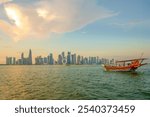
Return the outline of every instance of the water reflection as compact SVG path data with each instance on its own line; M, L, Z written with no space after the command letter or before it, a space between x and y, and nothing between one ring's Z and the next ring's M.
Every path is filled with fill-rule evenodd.
M115 75L121 76L119 75L124 76L126 76L131 78L142 77L143 74L144 76L144 72L138 71L122 72L122 71L117 72L111 71L113 72L109 71L104 71L104 74Z
M142 74L141 72L134 71L130 71L132 72L120 72L120 74L125 75L129 75L130 78L136 78L143 75Z

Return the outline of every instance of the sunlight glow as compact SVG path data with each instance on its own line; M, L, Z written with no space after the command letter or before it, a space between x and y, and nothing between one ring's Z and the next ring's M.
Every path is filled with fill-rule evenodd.
M16 26L21 27L22 25L20 19L19 14L16 9L10 8L5 8L7 14L10 20L11 19L13 21Z

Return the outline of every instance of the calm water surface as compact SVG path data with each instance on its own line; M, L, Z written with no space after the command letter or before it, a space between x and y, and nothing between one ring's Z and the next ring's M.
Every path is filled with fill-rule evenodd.
M102 66L96 65L86 65L82 66L78 65L74 66L51 66L45 65L41 66L37 66L31 65L33 66L0 66L0 99L150 99L150 66L148 65L140 68L134 73L112 72L104 72L101 67Z

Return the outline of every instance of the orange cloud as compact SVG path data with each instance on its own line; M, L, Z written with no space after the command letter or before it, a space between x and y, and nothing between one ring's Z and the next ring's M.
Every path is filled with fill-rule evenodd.
M0 20L0 28L14 40L17 41L22 39L33 38L44 38L48 37L52 33L62 33L74 31L82 28L88 24L89 24L97 20L106 18L111 17L118 14L97 5L94 0L93 1L89 0L66 0L62 1L60 0L50 1L46 0L42 1L42 0L40 2L36 2L34 6L22 6L16 3L8 3L4 5L5 11L8 18L9 22L3 21L5 20Z

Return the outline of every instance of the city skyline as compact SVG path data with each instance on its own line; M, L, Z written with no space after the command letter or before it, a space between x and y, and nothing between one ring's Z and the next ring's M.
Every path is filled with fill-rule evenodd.
M32 57L32 51L33 50L29 49L29 53L27 57L25 57L23 51L21 54L20 58L16 59L16 57L12 56L14 57L10 56L12 57L8 56L10 57L6 56L6 65L32 65L33 64Z
M79 53L66 52L66 53L63 51L57 55L57 58L54 58L53 53L47 54L47 56L44 56L44 57L40 55L34 58L33 57L34 54L32 54L32 50L30 49L29 48L28 56L24 56L25 54L24 52L20 53L20 57L18 58L14 56L6 56L6 65L65 65L63 64L68 65L86 65L90 64L88 65L97 64L115 64L115 60L113 59L110 60L106 58L102 58L98 56L84 56L77 54Z
M2 1L0 0L0 64L4 64L7 55L19 57L21 52L26 53L27 48L31 48L35 52L33 58L39 55L46 56L50 52L56 54L53 55L56 59L58 54L64 50L65 52L70 51L78 53L81 55L86 56L90 55L93 56L98 56L111 59L112 58L118 59L135 58L140 57L141 53L144 53L144 57L150 58L150 52L149 54L150 46L149 47L150 39L150 16L149 12L150 8L150 0L125 0L127 1L121 0L66 0L62 1L58 0L38 0L34 1L30 0L8 0Z

